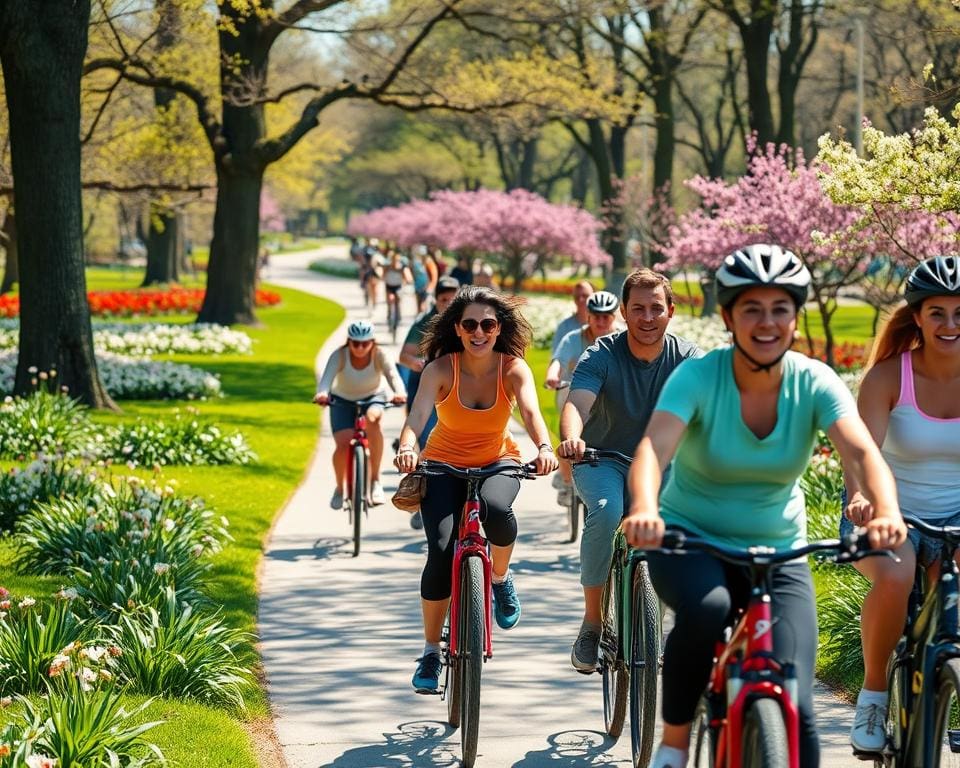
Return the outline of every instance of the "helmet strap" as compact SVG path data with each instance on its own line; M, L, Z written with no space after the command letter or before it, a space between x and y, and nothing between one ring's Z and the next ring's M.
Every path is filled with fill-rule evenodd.
M731 331L732 340L735 347L746 359L752 366L752 372L759 372L763 371L770 373L772 369L778 365L792 346L792 339L790 345L779 355L772 361L768 363L760 363L747 352L740 344L737 339L735 334Z

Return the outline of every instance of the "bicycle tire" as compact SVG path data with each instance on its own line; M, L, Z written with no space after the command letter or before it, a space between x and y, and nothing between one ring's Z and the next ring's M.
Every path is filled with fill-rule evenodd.
M479 732L480 696L482 668L484 657L484 587L483 564L478 556L467 557L461 568L460 630L458 638L460 645L460 671L462 679L461 708L461 735L462 763L465 768L471 768L476 760Z
M874 762L875 767L894 766L903 764L906 739L905 723L906 719L906 701L905 696L909 693L905 687L910 676L908 669L904 665L897 662L903 649L902 640L891 660L891 665L888 674L888 706L885 727L887 742L887 751L884 757L878 757Z
M569 526L569 536L568 541L571 543L577 541L583 505L575 489L571 488L571 500L568 506Z
M639 562L634 570L632 594L633 607L632 620L632 632L629 679L630 687L629 697L632 752L634 768L645 768L649 765L655 740L656 708L659 673L661 624L659 601L651 583L647 562Z
M447 704L448 724L455 729L460 726L461 699L460 661L451 653L449 644L450 638L450 616L449 611L442 634L446 639L447 644L444 653L446 664L446 675L444 691Z
M618 738L622 732L625 718L629 683L629 674L620 648L619 627L619 598L622 581L622 566L615 551L614 557L602 595L602 604L601 631L598 652L598 660L602 677L604 722L605 732L612 738Z
M715 734L710 727L710 706L705 694L699 700L693 721L690 744L690 761L691 768L714 768L715 762Z
M781 708L778 702L771 698L756 698L748 706L744 721L741 755L743 768L781 768L790 764L789 760L786 729Z
M353 449L352 459L353 465L353 484L351 500L353 523L353 557L359 556L361 542L361 522L365 499L366 478L365 473L365 456L363 446L357 444Z
M960 659L950 659L943 664L938 674L934 710L935 714L934 765L943 768L950 766L960 766Z

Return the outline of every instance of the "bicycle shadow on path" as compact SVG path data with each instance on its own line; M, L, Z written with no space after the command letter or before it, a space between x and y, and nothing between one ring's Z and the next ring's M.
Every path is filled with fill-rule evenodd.
M435 721L420 720L398 724L396 731L383 733L386 742L348 749L331 762L325 763L319 768L356 768L360 766L371 768L416 768L434 766L456 766L460 764L459 751L459 740L448 738L457 731L447 724Z
M611 754L610 749L617 741L597 731L585 730L567 730L557 732L547 737L548 747L542 750L530 751L519 761L512 764L512 768L591 768L599 766L630 766L631 761Z

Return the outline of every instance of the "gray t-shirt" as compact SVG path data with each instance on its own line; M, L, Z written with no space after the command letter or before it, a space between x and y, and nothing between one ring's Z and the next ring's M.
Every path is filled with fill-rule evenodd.
M616 450L629 455L633 454L647 426L661 389L675 368L686 359L702 357L704 353L693 343L670 333L665 333L663 350L655 360L649 362L636 358L629 349L627 330L600 338L585 350L577 365L572 379L571 390L581 389L594 393L597 397L584 426L582 437L588 447Z
M580 329L583 324L578 319L575 313L561 321L558 325L553 338L551 346L551 358L556 357L557 348L564 337L572 331Z

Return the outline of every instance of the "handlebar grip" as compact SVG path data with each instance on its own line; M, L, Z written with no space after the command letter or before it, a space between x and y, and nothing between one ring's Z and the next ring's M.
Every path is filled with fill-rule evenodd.
M683 531L672 529L664 530L661 546L662 549L682 549L686 541L686 536Z

